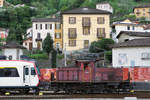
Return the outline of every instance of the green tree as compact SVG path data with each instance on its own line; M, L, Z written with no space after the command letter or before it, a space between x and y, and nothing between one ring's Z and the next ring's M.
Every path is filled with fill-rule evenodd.
M42 46L44 51L49 55L53 49L53 40L51 38L50 34L47 34L47 36L43 42L43 45Z
M18 40L16 38L15 29L14 28L10 28L8 36L6 40L6 42L13 41L11 40L15 41Z
M105 50L106 51L107 51L111 50L110 45L114 44L114 41L111 39L104 39L100 40L96 42L97 41L92 42L90 47L89 50L90 52L95 53L101 52Z
M104 59L110 63L112 62L112 51L110 46L114 44L115 42L111 39L103 39L101 40L92 42L90 47L89 50L90 52L94 53L98 53L103 52L105 57L106 57L106 59Z
M57 54L56 50L53 50L52 52L52 56L51 60L52 64L52 68L56 68L56 64Z
M111 51L106 51L105 53L105 57L108 62L111 63L112 63L112 51L110 50Z
M15 31L16 39L19 43L19 44L23 44L22 31L23 33L21 26L19 25L17 25L16 30L18 31Z

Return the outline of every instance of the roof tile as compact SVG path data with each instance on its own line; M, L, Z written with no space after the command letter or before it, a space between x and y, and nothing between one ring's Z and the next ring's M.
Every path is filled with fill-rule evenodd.
M80 7L82 8L78 8L66 11L61 14L112 14L109 12L104 10L100 10L92 8L84 7Z
M143 39L135 39L124 42L120 43L117 43L112 46L112 48L116 48L127 47L150 47L150 38L143 38L145 39L141 38Z

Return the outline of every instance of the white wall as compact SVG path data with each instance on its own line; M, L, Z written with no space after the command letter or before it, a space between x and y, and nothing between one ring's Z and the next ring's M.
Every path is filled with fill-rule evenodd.
M150 32L150 30L144 30L143 27L139 26L132 25L126 24L122 25L115 25L115 28L116 32L114 33L112 33L112 37L114 41L118 42L118 39L116 38L121 31L129 31L142 32ZM127 26L130 26L130 30L127 30ZM133 31L133 26L135 26L134 29Z
M27 50L31 49L29 47L31 42L32 44L32 42L29 38L27 41L26 39L23 43L23 45L26 49L27 47Z
M43 41L46 37L48 32L49 34L50 32L50 34L52 38L53 39L54 39L55 27L55 23L53 22L33 22L32 26L33 30L33 39L32 37L33 41L32 39L33 43L33 48L37 48L37 41L36 43L37 34L40 33L41 34L41 38ZM52 24L52 29L45 29L45 24ZM38 24L40 26L41 23L42 25L42 30L40 29L36 29L36 24ZM41 27L39 27L39 28L40 28ZM42 48L42 45L41 46Z
M137 31L144 32L144 31L143 27L137 26L136 25L134 30L132 29L133 27L133 25L129 25L130 26L130 30L127 30L127 27L128 25L116 25L115 27L116 31L116 35L117 35L121 32L119 31Z
M101 3L103 4L98 4L96 5L96 9L105 10L110 12L113 13L113 10L112 6L108 3L103 3L105 4Z
M33 32L32 28L28 28L30 29L27 29L26 33L27 35L28 33L27 38L32 37Z
M123 66L124 67L128 67L133 65L138 66L150 66L150 59L141 59L142 55L142 53L150 53L150 47L127 47L125 48L113 48L112 53L113 56L112 57L113 67L119 67ZM121 61L121 63L118 62ZM134 65L133 63L134 61Z
M18 53L19 59L17 59L17 49L11 48L9 49L4 49L3 52L3 56L4 54L7 58L7 60L9 60L8 57L11 56L12 56L12 60L20 60L20 55L23 55L23 50L22 49L18 49L18 51L19 55Z

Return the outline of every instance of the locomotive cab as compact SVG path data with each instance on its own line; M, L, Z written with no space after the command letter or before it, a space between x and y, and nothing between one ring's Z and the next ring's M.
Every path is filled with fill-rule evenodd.
M82 71L83 79L81 79L85 82L91 82L92 80L93 75L92 77L93 74L92 74L94 70L94 61L90 60L78 60L77 63L78 61L78 65L80 65L80 70Z

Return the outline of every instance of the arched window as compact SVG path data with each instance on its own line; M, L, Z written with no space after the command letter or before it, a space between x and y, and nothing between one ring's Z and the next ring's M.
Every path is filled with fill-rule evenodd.
M41 47L41 43L39 41L37 44L37 49L39 49L40 51Z

